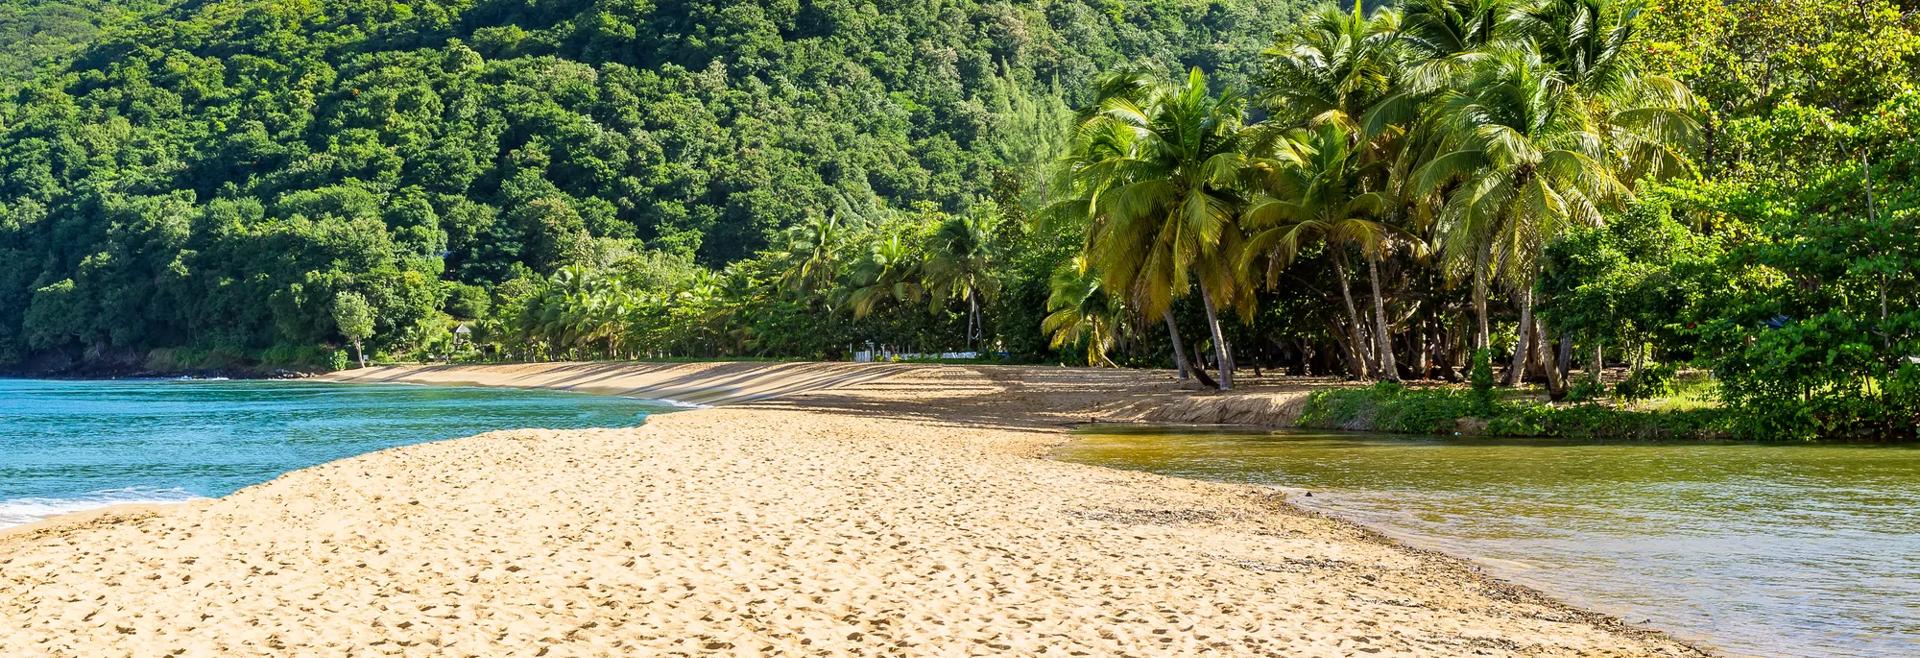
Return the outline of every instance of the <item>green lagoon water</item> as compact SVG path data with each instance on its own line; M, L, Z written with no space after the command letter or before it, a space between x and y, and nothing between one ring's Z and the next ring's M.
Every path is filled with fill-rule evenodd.
M1061 460L1185 477L1303 489L1313 496L1292 495L1294 501L1367 525L1414 544L1477 560L1497 574L1581 605L1693 639L1739 656L1920 657L1920 449L1895 447L1702 444L1585 445L1547 442L1435 439L1304 432L1212 432L1095 428L1054 454Z
M53 381L0 379L0 528L30 522L52 515L127 502L168 502L223 495L297 469L382 449L502 429L631 426L672 407L626 398L539 391L400 385L352 385L289 381L173 381L169 380Z

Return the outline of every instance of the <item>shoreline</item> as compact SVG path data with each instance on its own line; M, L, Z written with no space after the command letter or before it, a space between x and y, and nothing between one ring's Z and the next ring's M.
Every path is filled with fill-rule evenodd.
M599 617L593 605L559 610L538 602L572 596L559 582L595 583L586 590L627 604L619 624L603 619L567 638L624 642L624 648L723 654L750 645L763 655L850 648L856 655L945 654L985 644L1161 654L1699 656L1712 654L1490 576L1475 563L1403 543L1256 488L1058 463L1041 457L1070 438L1062 429L1090 418L1156 420L1205 415L1149 373L1082 373L1066 369L838 364L547 364L348 373L335 380L470 384L633 394L641 390L706 390L721 407L653 416L639 429L494 432L469 438L406 446L303 469L213 500L155 510L98 509L0 531L0 645L70 656L153 638L184 643L202 623L121 601L122 623L97 633L98 604L58 605L39 592L122 589L133 583L188 578L198 587L148 586L158 604L212 606L198 639L229 649L373 645L436 656L457 647L485 655L543 642L535 628ZM559 580L490 597L478 619L402 622L363 613L393 609L362 570L386 568L404 593L429 608L490 590L516 569L498 571L502 554L554 555L517 566ZM115 540L162 536L161 547L128 546L136 564L222 559L253 564L253 570L164 569L141 582L123 564L75 545L115 553ZM222 610L255 598L319 612L289 620L287 608L258 609L253 620L218 620ZM299 583L336 582L331 607L301 605ZM659 598L665 582L685 582L704 617ZM821 632L835 624L831 609L876 617L845 633ZM728 589L814 592L814 598L740 599ZM602 533L658 544L606 565L620 552ZM66 567L53 554L108 562L94 572ZM1245 399L1225 399L1215 417L1244 417ZM429 559L413 574L389 556L402 553ZM1043 623L1009 617L1016 609L1076 623ZM500 632L462 639L447 635L477 624ZM1235 398L1297 398L1298 390L1244 394ZM239 595L239 601L206 600L207 587ZM491 624L499 609L531 625ZM260 574L296 573L292 589ZM716 581L710 569L746 570ZM595 468L592 481L576 481L578 469Z

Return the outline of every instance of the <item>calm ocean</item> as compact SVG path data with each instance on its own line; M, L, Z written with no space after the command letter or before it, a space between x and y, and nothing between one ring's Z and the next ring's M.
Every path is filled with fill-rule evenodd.
M159 380L59 381L0 379L0 528L32 522L48 516L121 503L179 501L224 495L296 469L392 447L459 437L498 429L630 426L671 407L634 399L541 391L400 385L350 385L295 381L189 381Z

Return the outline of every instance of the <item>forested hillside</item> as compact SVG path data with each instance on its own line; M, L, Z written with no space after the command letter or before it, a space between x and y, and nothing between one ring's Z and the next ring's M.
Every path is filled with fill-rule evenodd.
M169 3L161 0L0 0L0 88L28 77L91 44L104 31L110 31Z
M1068 107L1084 101L1096 72L1130 60L1219 70L1226 81L1245 81L1258 52L1295 13L1287 0L947 2L537 0L369 1L227 0L189 3L96 38L71 29L71 41L93 41L62 70L46 72L0 104L0 363L140 362L154 348L183 348L158 364L314 361L345 341L332 316L342 293L367 302L377 347L405 353L446 338L452 316L476 318L503 282L533 280L571 265L602 266L625 261L720 267L767 248L771 236L809 219L964 211L995 195L1008 202L1031 196L1059 142ZM90 2L4 4L14 16L85 14ZM4 50L13 63L54 58L59 47Z

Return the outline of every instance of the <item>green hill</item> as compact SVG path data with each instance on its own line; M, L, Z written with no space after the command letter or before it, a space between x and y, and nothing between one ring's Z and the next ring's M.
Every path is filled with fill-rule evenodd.
M65 44L90 44L0 103L0 364L40 358L132 363L153 348L279 349L282 360L334 338L328 303L349 287L370 299L383 337L400 341L440 313L452 281L485 285L641 250L686 255L716 267L764 248L770 235L810 217L884 207L958 211L989 194L994 180L1037 180L1032 168L1052 154L1066 107L1082 101L1096 71L1130 61L1213 70L1222 84L1239 84L1274 32L1298 13L1291 0L1059 0L1031 1L673 0L210 0L189 2L96 36L104 3L9 3L1 16L32 16L68 27L38 31L47 38L3 51L10 64L65 60Z
M90 44L105 30L111 30L160 7L165 3L148 1L118 2L99 0L0 0L0 85L21 80Z

